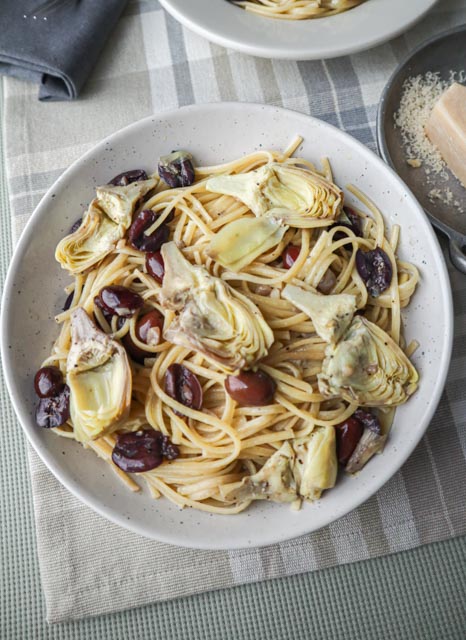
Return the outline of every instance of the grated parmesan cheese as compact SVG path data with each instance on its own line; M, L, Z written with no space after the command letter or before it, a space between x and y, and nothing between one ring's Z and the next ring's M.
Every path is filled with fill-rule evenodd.
M437 149L430 141L425 132L425 126L435 104L448 87L455 82L466 83L466 72L462 71L458 72L450 71L448 80L442 80L439 72L428 72L422 75L408 77L403 83L399 109L394 115L395 125L400 131L407 164L414 168L423 167L427 182L431 184L435 181L436 188L431 189L428 195L431 202L440 201L445 204L452 204L456 206L462 211L461 203L453 200L453 195L449 189L437 189L439 179L447 181L449 177L444 160Z
M460 212L463 212L463 208L461 206L459 201L454 198L452 191L448 188L441 190L437 188L432 188L428 193L428 197L431 202L435 202L435 200L438 200L444 204L451 205L452 203L455 207L459 208Z

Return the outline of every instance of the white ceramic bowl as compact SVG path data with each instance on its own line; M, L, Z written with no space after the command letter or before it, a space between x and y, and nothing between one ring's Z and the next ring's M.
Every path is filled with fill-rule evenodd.
M267 545L315 530L346 514L371 496L398 470L419 441L431 419L443 389L451 352L452 334L452 302L448 277L437 239L420 206L394 172L369 150L351 137L317 119L275 107L234 103L188 107L142 120L107 138L71 166L45 195L24 231L11 264L5 287L1 324L2 348L7 383L17 414L29 440L47 466L70 491L102 515L121 525L146 536L177 545L215 549ZM35 425L32 412L36 401L33 391L33 376L59 331L52 318L64 303L63 287L70 279L54 260L54 247L93 196L93 188L124 170L137 167L153 171L159 156L177 148L189 148L198 164L212 164L230 160L259 148L283 149L298 132L305 139L299 154L316 162L323 156L330 157L337 182L342 186L350 182L362 189L383 210L387 222L402 224L400 257L413 261L421 270L422 282L404 317L408 341L415 337L421 345L413 359L421 374L420 388L408 403L399 409L384 454L371 460L356 479L345 477L316 504L306 504L300 512L293 512L285 505L258 502L245 512L235 516L216 516L188 509L181 511L164 498L154 502L147 493L134 494L121 484L110 468L92 452Z
M346 55L371 48L399 35L424 16L438 0L370 0L346 12L325 18L296 21L269 18L248 12L224 0L159 0L163 7L178 21L199 35L219 45L258 57L298 60L323 59Z

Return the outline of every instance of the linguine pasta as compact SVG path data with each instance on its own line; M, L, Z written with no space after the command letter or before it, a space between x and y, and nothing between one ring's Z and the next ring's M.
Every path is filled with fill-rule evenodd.
M333 183L330 165L326 159L320 171L307 160L291 156L300 144L299 138L285 152L259 151L222 165L197 168L195 182L189 187L168 189L155 175L156 187L138 208L151 209L159 215L151 230L168 223L171 238L191 265L200 265L254 303L273 333L273 343L257 366L277 383L273 401L265 406L240 406L225 390L225 378L232 372L207 353L162 339L155 347L142 343L136 334L136 316L120 322L116 316L108 320L94 301L104 286L121 284L142 296L145 310L158 309L164 316L164 336L178 314L162 304L162 286L147 272L144 253L132 247L123 237L106 256L83 273L77 273L67 291L72 294L71 308L56 317L62 329L44 366L57 365L66 377L71 341L71 315L76 308L83 308L104 332L120 342L129 333L134 344L148 352L143 365L132 361L132 398L129 416L99 437L82 443L107 461L131 490L140 489L134 478L145 481L155 499L162 495L181 507L192 507L213 513L234 514L244 510L253 498L237 489L244 486L244 479L254 476L285 443L305 442L316 429L333 427L351 417L359 403L322 395L318 382L328 344L316 333L311 318L282 296L285 285L296 285L312 293L329 280L332 294L354 295L358 311L388 334L396 344L404 348L400 310L408 304L418 281L418 271L413 265L396 258L400 230L395 224L389 233L379 209L356 187L347 188L361 203L355 211L364 233L360 238L347 226L330 225L305 228L289 227L276 245L236 272L222 266L209 255L209 242L224 226L245 217L254 218L248 206L233 196L210 192L205 185L212 176L247 174L271 163L313 171ZM179 447L179 456L135 477L112 464L112 452L121 433L137 431L150 425ZM377 297L371 297L355 266L356 249L371 250L382 247L392 265L393 275L389 288ZM166 370L175 363L182 364L199 379L204 397L201 409L186 407L168 394L165 385ZM315 2L269 2L265 3L272 13L286 6L313 15ZM280 258L288 245L300 246L299 254L290 268L284 268ZM385 431L393 413L391 406L377 410ZM62 437L77 437L70 421L54 431ZM333 13L357 2L331 3Z
M363 3L366 0L246 0L237 2L237 4L248 11L267 17L272 18L290 20L301 20L325 17L337 14L346 11Z

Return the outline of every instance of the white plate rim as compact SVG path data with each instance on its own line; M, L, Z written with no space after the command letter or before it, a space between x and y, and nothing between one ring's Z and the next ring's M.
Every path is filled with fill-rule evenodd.
M378 491L403 465L414 450L426 431L436 410L445 385L453 346L454 313L452 293L446 263L438 240L421 207L410 190L390 167L378 156L367 147L349 134L326 122L290 109L254 103L222 102L191 105L168 111L152 114L107 136L72 163L46 192L30 217L15 248L4 285L1 308L0 323L1 340L0 349L7 388L17 417L28 440L43 462L64 487L77 498L100 515L122 527L146 537L172 545L189 546L176 541L176 532L171 532L170 537L148 529L133 520L126 520L121 513L116 514L99 500L82 489L79 483L63 473L46 447L42 447L35 431L27 426L28 412L23 404L23 399L15 385L12 372L12 360L8 346L7 329L9 310L8 302L12 297L15 273L33 234L35 225L46 211L51 193L56 193L76 169L109 143L127 135L155 119L210 109L226 110L236 108L246 113L250 110L266 110L305 121L311 119L325 129L329 129L350 140L361 156L377 164L403 186L409 200L418 210L425 223L425 230L437 251L439 274L445 286L442 291L445 297L445 340L438 371L436 388L426 413L424 427L405 449L393 467L385 465L379 472L376 481L370 484L348 508L339 509L337 515L328 517L316 528L301 530L291 535L276 535L269 533L264 541L251 544L245 541L236 545L216 541L210 542L190 542L189 547L207 550L228 550L266 546L294 538L319 529L342 517L357 508Z
M248 55L272 59L303 61L310 60L329 59L353 54L373 48L397 37L409 29L422 19L440 0L426 0L426 6L412 17L394 28L357 39L350 45L340 46L337 41L335 46L323 54L322 50L317 47L296 48L291 45L271 47L241 41L221 31L212 30L206 27L201 20L192 20L170 0L158 0L163 8L182 25L198 35L216 44ZM322 20L335 19L339 16L332 16L308 22L316 23ZM225 2L228 0L211 0L217 2ZM277 20L263 17L263 20Z

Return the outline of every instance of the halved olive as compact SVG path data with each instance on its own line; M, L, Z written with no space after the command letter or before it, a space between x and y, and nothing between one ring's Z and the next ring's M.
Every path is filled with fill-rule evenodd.
M167 436L158 431L150 428L141 431L119 434L118 438L112 453L112 459L115 465L124 471L130 473L147 472L157 467L162 463L164 458L171 460L176 459L179 455L179 449L176 445L172 444Z
M164 316L156 308L140 317L137 321L135 331L137 338L142 342L151 346L155 346L159 343L161 339L164 321ZM131 357L138 362L142 363L144 359L156 355L149 351L145 351L135 344L129 332L124 337L122 341L126 349Z
M287 269L291 268L297 259L301 251L301 247L296 245L289 244L285 249L282 254L283 267Z
M35 393L41 398L47 398L57 396L63 389L64 385L63 376L59 368L54 366L49 366L40 368L35 375L34 382Z
M360 421L353 417L351 417L341 423L335 426L337 443L337 455L339 463L344 466L346 465L357 445L363 433L363 427Z
M276 384L272 377L263 371L259 370L255 372L251 371L243 371L239 374L235 376L230 375L226 377L225 385L226 391L236 402L242 406L264 406L270 404L273 400L276 389Z
M136 169L123 172L114 177L109 183L115 186L126 186L131 183L145 180L149 179L145 171L141 169Z
M64 424L70 418L70 391L68 386L64 385L61 391L58 395L51 397L45 397L41 398L36 408L35 418L37 426L44 428L55 428Z
M152 234L146 235L145 231L150 228L157 219L158 215L152 209L144 209L137 215L128 231L128 241L137 249L144 252L157 252L163 244L168 240L170 231L166 223L162 223Z
M155 252L150 252L146 253L146 269L149 274L162 285L165 273L164 262L160 251Z
M186 367L178 363L174 363L168 367L165 377L165 392L171 397L187 407L197 410L201 410L203 399L203 394L201 385L196 375ZM175 411L179 415L183 415L179 412Z
M97 304L105 311L109 314L126 318L131 317L143 306L144 302L141 296L126 287L119 285L110 285L101 290L98 297L99 302Z

